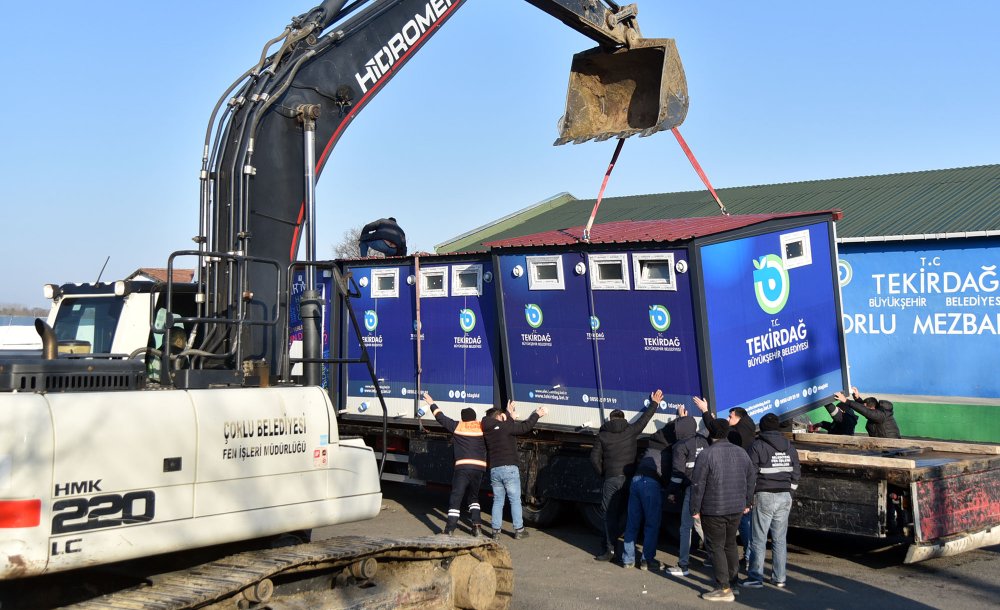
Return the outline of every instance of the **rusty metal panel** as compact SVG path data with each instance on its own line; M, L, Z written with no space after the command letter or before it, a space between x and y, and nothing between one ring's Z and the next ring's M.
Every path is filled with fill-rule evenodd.
M1000 525L1000 470L988 470L979 472L913 482L917 542L925 542L963 533L973 532Z
M799 528L880 538L886 536L886 484L884 480L852 478L819 472L804 472L793 498L793 506L790 516L790 525Z

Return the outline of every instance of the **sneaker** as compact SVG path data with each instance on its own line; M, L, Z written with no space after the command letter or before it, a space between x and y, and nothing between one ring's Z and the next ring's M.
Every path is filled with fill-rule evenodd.
M672 566L667 570L670 575L680 577L684 577L689 575L689 569L685 566Z
M779 588L785 588L786 586L786 582L784 581L780 581L782 582L772 582L773 585Z
M493 529L491 532L490 537L491 537L493 541L499 542L501 537L502 530L497 529Z
M643 559L640 559L639 565L639 569L644 571L648 571L649 568L647 560Z
M634 567L634 564L632 563L623 563L621 564L623 568L629 569Z
M740 586L746 588L763 588L764 583L760 580L754 579L746 579L740 582Z
M724 589L718 589L705 593L700 596L706 601L723 602L735 602L735 596L733 590L729 588Z
M515 531L513 537L518 540L523 539L529 536L529 532L526 529L522 528Z
M611 551L605 550L604 552L594 557L594 560L599 561L606 562L612 560L614 556Z

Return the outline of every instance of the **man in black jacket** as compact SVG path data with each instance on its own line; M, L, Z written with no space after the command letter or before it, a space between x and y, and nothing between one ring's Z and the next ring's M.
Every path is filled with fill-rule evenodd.
M832 421L828 422L824 421L809 426L809 432L815 432L819 429L825 429L828 434L841 435L849 435L853 436L857 425L858 416L853 410L839 407L839 406L831 403L824 406L829 414L830 414Z
M663 398L663 392L658 389L650 395L649 404L643 413L635 422L629 423L621 410L615 409L609 414L609 420L602 425L590 455L591 462L598 475L603 477L601 512L605 523L605 550L594 558L600 561L610 561L614 555L615 544L620 534L621 507L626 496L625 486L626 476L625 469L634 462L637 451L637 439L654 414Z
M729 421L720 420L712 433L712 444L702 452L697 459L692 477L692 490L690 509L693 519L701 518L708 548L711 553L715 571L716 589L703 594L702 598L709 601L734 601L735 597L732 588L738 581L739 557L736 541L741 516L750 512L755 481L755 473L747 452L728 441Z
M693 529L697 531L700 538L705 539L700 520L694 520L690 512L691 480L697 457L708 445L708 440L697 433L697 421L691 416L687 415L685 410L682 406L678 412L678 417L674 423L676 441L672 447L672 469L670 481L666 491L668 501L675 502L682 497L678 565L669 569L669 573L674 576L688 576L688 570Z
M429 405L433 415L440 425L454 436L454 469L447 521L443 533L447 535L453 534L457 526L463 501L468 507L474 537L481 535L481 511L478 499L482 478L486 470L486 447L482 428L474 410L470 408L461 409L461 423L451 419L442 412L428 393L424 391L423 400Z
M852 399L848 399L842 391L834 394L835 399L866 418L866 431L870 437L901 439L900 430L893 414L893 403L886 400L880 400L874 397L867 397L862 401L857 388L852 387Z
M490 465L490 480L494 495L491 520L493 540L498 540L502 530L503 511L505 500L509 498L512 523L514 530L514 539L521 539L529 535L524 528L521 500L521 483L516 436L526 434L532 430L539 418L547 413L546 407L539 407L523 422L516 422L516 402L510 400L506 412L496 409L488 410L482 424Z
M635 561L635 543L639 532L640 524L643 524L642 556L638 567L643 570L655 569L655 556L662 513L662 476L663 454L668 448L667 440L662 430L649 439L649 444L636 466L635 473L630 482L627 509L627 519L623 542L622 565L627 568L633 566Z
M760 420L760 434L751 447L750 459L757 473L753 504L753 524L751 562L747 580L743 581L742 586L752 588L763 588L763 569L767 538L770 531L772 541L772 582L779 587L784 587L786 580L787 549L786 540L793 493L797 487L800 476L800 466L797 451L789 440L782 434L778 417L770 412Z

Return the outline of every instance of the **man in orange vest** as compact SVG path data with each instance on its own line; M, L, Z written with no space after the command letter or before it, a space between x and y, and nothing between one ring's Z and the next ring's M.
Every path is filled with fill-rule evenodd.
M433 415L440 425L453 435L454 443L454 470L447 522L443 531L445 535L453 534L457 526L463 503L467 506L472 524L472 534L477 537L481 535L481 513L478 499L482 478L486 471L487 463L487 453L481 424L473 408L464 408L461 412L462 422L457 422L447 417L434 402L433 398L425 392L422 399L429 405Z

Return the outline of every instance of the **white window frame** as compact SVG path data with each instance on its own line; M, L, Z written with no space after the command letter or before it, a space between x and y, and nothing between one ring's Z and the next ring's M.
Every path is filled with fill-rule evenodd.
M632 253L634 281L636 290L677 291L675 257L673 252L665 252L651 253ZM643 277L642 266L643 261L666 262L669 270L669 279L651 278Z
M627 253L600 253L600 254L588 254L588 271L590 278L591 288L595 290L630 290L631 285L630 283L627 257ZM608 263L617 263L621 270L622 274L622 279L601 279L599 271L600 266Z
M436 266L434 267L422 267L420 270L420 298L439 298L448 296L449 283L448 266ZM432 276L440 276L442 279L442 287L438 289L427 288L426 279Z
M808 228L803 230L787 233L780 235L781 257L786 270L799 267L811 265L812 261L811 243L810 234ZM789 259L786 254L788 244L792 243L800 241L802 245L802 256Z
M399 292L399 268L394 267L392 268L373 268L371 271L371 298L398 298ZM384 290L380 288L379 278L391 277L393 280L393 285L392 289Z
M452 266L452 275L451 279L453 296L482 296L483 272L483 268L482 264L458 264ZM460 280L461 275L475 272L476 278L476 285L473 287L462 287Z
M529 290L564 290L565 286L564 281L565 276L563 270L562 259L562 255L542 255L538 256L526 256L526 263L528 274ZM553 280L549 279L541 279L537 277L536 271L541 265L546 265L554 263L557 271L557 278Z

